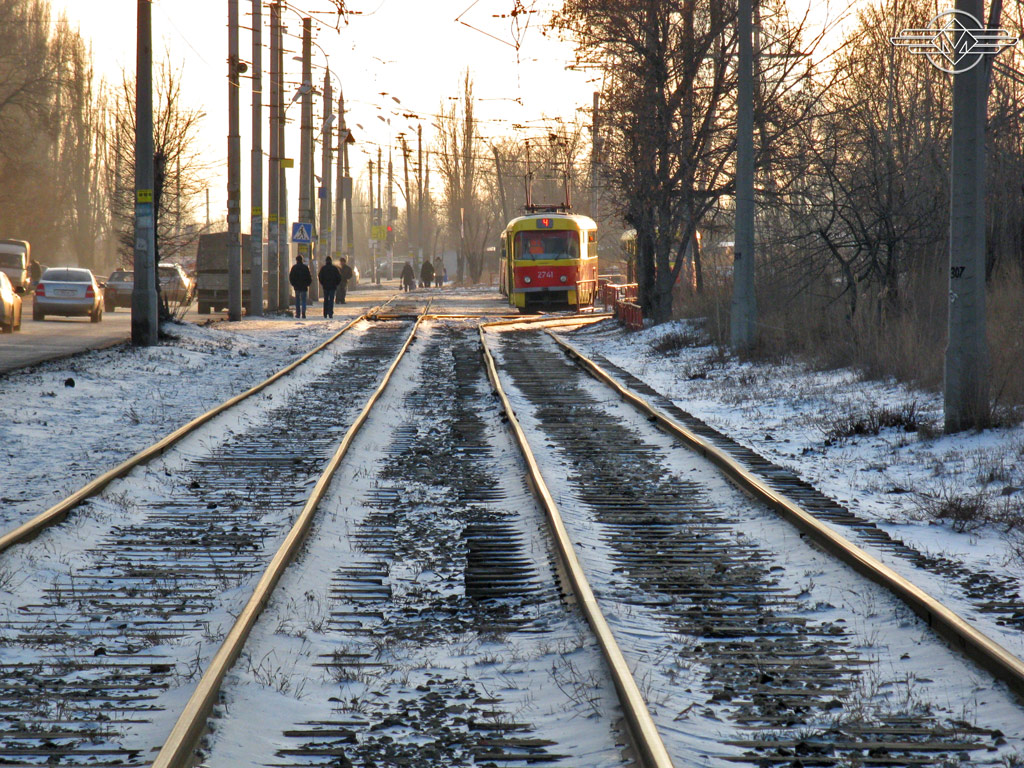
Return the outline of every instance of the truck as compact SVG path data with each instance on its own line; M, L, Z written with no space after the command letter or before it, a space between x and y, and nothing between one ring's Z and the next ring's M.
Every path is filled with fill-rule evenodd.
M207 314L229 308L228 289L228 247L230 232L214 232L200 235L198 245L196 264L198 313ZM242 233L241 238L242 286L242 306L248 308L249 298L249 279L251 263L250 252L250 236ZM263 273L264 295L266 295L267 273Z
M0 239L0 270L6 274L15 290L19 293L25 293L31 285L30 266L30 244L24 240L6 239Z

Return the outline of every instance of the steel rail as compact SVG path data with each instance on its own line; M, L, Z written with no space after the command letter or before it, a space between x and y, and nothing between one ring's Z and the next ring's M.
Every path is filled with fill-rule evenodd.
M932 596L823 523L786 496L769 487L764 481L723 451L676 421L631 391L573 346L550 331L546 331L584 370L616 391L620 397L654 420L664 431L679 439L718 467L737 487L768 505L828 553L888 590L909 607L955 650L1008 685L1020 700L1024 701L1024 662Z
M521 426L501 385L494 359L486 343L486 324L479 326L480 341L489 379L499 398L527 466L528 478L538 500L544 508L562 566L570 580L575 597L579 603L589 624L597 639L614 682L640 764L644 768L672 768L673 764L626 661L600 608L576 555L558 509L545 483L538 464Z
M338 332L295 361L262 382L197 417L88 483L77 491L40 514L0 537L0 554L15 545L30 540L47 528L64 520L70 511L87 499L97 494L113 481L126 475L134 468L159 456L170 447L215 417L267 387L297 368L334 342L360 321L367 318L369 312L354 319Z
M314 487L301 512L259 581L253 593L205 671L153 763L153 768L185 768L194 764L194 752L206 728L206 721L218 697L223 678L241 653L245 642L280 578L304 542L315 516L316 510L336 472L373 407L381 396L417 333L422 320L418 319L405 342L379 384L348 431Z

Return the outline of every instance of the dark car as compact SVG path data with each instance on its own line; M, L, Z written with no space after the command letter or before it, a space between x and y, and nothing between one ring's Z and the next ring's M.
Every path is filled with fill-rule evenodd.
M47 314L67 316L88 316L93 323L101 322L103 311L103 289L89 268L47 268L36 287L33 305L33 321L43 320Z
M131 307L131 299L134 282L134 273L129 270L116 270L109 276L104 289L104 309L110 313L118 307Z
M0 332L9 333L20 329L22 320L22 298L16 291L8 277L4 272L0 272Z

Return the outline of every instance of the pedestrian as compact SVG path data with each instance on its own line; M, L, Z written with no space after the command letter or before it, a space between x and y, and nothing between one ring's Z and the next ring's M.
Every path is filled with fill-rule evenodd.
M313 280L309 268L303 262L302 254L296 255L296 262L292 267L289 273L289 282L294 290L295 294L295 318L306 318L307 295L308 289Z
M445 266L443 269L442 285L447 282L448 282L448 276L447 269Z
M406 262L403 268L401 275L402 284L404 291L409 292L415 287L415 274L412 265L408 262Z
M431 288L434 278L434 269L429 259L425 259L422 265L420 275L421 286L425 288Z
M333 264L330 256L326 256L324 264L318 272L318 279L322 288L323 298L323 316L328 319L333 318L333 313L335 293L341 281L341 273L338 267Z
M30 280L33 286L34 286L38 283L41 276L41 266L38 261L30 258L30 266L29 268Z
M442 258L439 255L435 260L434 269L435 283L436 287L441 288L443 284L444 267Z
M348 264L345 256L341 256L339 263L340 281L337 290L337 300L341 305L346 303L347 282L352 279L354 275L352 267Z

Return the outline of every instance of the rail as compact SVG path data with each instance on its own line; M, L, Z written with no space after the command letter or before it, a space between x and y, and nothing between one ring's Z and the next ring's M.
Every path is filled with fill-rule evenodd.
M14 545L30 540L47 528L63 521L72 510L87 499L98 494L113 481L126 475L134 468L152 460L201 426L239 403L260 392L304 363L329 346L360 321L365 319L377 310L375 309L352 320L335 334L318 346L264 381L195 418L155 443L99 476L72 494L40 514L0 537L0 554Z
M972 626L964 619L905 578L827 526L790 499L773 489L727 454L674 420L628 389L569 343L547 331L557 344L591 375L616 391L620 397L655 421L664 431L679 439L720 468L737 487L765 503L826 551L888 590L909 607L956 650L1008 685L1018 697L1024 700L1024 662Z
M207 718L217 700L224 677L240 654L245 642L280 578L303 543L314 519L316 510L341 462L347 454L357 434L366 421L372 408L380 398L413 340L423 317L416 321L405 343L346 435L317 482L298 517L258 583L255 590L207 668L153 763L153 768L186 768L193 765L195 750L205 730Z
M558 509L544 481L539 467L521 426L501 385L494 360L486 342L486 323L478 327L487 374L501 403L527 466L530 483L538 500L544 508L556 545L561 565L588 622L596 636L613 679L640 764L644 768L672 768L673 764L626 661L604 617L578 560Z

